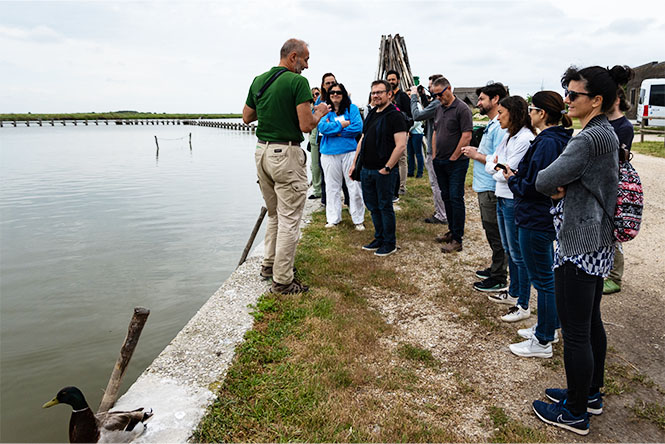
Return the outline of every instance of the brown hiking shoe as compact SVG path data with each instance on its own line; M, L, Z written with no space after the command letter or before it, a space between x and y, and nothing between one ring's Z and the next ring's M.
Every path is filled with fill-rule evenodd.
M266 280L272 278L273 276L273 267L271 266L265 266L261 265L260 275L261 277Z
M280 284L274 281L273 282L271 287L270 292L274 293L283 294L288 294L303 293L308 291L309 287L301 283L294 278L290 284Z
M463 248L461 243L455 240L452 240L451 242L444 245L440 250L444 253L449 253L462 251Z
M439 243L450 243L452 240L452 234L449 230L448 232L443 235L444 236L439 236L435 237L435 241Z

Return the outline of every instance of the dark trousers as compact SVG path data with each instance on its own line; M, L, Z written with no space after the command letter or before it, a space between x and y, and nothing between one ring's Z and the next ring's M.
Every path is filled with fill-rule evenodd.
M415 174L417 178L422 177L423 173L424 165L423 148L422 144L423 138L423 134L410 134L407 146L408 176L411 177Z
M596 393L604 384L604 371L607 343L606 336L601 317L600 306L603 288L603 277L588 275L569 261L554 270L554 279L557 310L562 329L564 344L564 363L568 388L567 407L573 415L578 416L586 412L588 396Z
M497 199L493 191L478 192L478 200L482 224L489 245L492 251L491 277L502 282L507 282L507 268L508 260L502 245L497 219Z
M393 206L393 193L395 182L399 182L399 174L398 169L392 169L390 173L386 175L381 174L378 170L371 170L364 168L361 171L361 183L364 203L371 215L375 231L374 238L391 249L396 246L396 221Z
M453 239L461 244L464 232L465 220L464 183L469 164L469 159L465 158L454 161L435 158L433 164L447 215L449 227Z

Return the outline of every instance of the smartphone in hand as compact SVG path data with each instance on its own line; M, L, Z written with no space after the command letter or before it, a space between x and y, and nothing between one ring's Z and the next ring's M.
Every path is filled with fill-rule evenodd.
M497 163L495 167L495 170L501 169L505 173L507 173L507 167L504 165L500 163Z

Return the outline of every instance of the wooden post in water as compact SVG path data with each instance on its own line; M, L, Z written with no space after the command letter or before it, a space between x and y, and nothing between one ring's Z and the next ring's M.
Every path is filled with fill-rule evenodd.
M106 412L114 405L117 398L120 385L127 367L139 340L142 330L150 313L149 309L141 307L135 307L133 316L130 322L127 335L120 351L120 354L113 369L111 376L98 410L98 413Z
M252 232L238 264L238 267L242 265L245 261L253 244L255 238L258 232L264 218L267 212L267 208L263 206L261 208L260 214L256 222Z
M192 150L192 144L191 140L192 134L190 131L189 135L189 139L190 153Z
M158 139L156 135L154 136L157 149L156 152L156 153L157 158L159 154L159 150Z

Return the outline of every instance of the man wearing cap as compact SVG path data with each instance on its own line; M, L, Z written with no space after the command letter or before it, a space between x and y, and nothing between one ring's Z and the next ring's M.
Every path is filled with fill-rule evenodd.
M305 202L308 185L306 169L306 155L299 145L304 141L303 132L310 132L328 112L328 105L322 103L311 109L312 95L308 81L299 74L308 67L309 51L306 42L296 39L288 39L281 48L279 65L256 77L251 85L243 111L243 121L248 124L258 119L256 134L258 139L255 154L255 160L260 187L268 212L264 258L261 269L261 276L273 279L271 292L286 294L308 291L308 287L295 280L293 268L301 218Z

